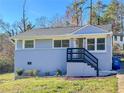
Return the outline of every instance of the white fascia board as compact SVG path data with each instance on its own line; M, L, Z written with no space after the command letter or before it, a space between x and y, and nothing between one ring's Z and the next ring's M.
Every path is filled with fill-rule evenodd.
M15 40L16 38L16 40L29 39L47 39L60 38L72 38L80 36L90 36L103 35L101 36L105 35L112 34L112 32L107 32L109 33L101 33L87 34L72 34L58 35L53 35L49 36L43 35L45 36L41 35L43 36L24 36L20 37L22 36L18 37L14 37L13 39Z
M74 35L75 33L88 26L90 25L85 25L87 26L84 26L71 33L70 35Z
M103 29L99 27L97 27L89 24L87 25L86 25L78 29L70 34L71 35L73 35L82 29L84 29L88 26L92 26L96 28L100 29L105 32L107 32L104 34L112 34L112 32L108 32L108 31ZM102 32L101 34L103 34ZM95 33L94 32L94 34L95 34ZM97 34L97 33L96 32L96 34ZM85 35L85 34L84 33L84 35Z

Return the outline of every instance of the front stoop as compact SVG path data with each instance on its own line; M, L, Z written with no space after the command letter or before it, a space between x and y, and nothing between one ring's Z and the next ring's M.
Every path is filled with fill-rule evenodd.
M116 75L117 73L117 71L109 71L101 70L103 71L99 71L99 76L105 76L112 75Z
M68 62L67 65L67 76L96 76L96 70L92 67L86 64L87 63L74 62L76 63L72 62Z
M65 76L97 76L97 72L96 69L86 63L76 62L68 62L67 65L67 75ZM103 76L116 75L117 73L117 71L106 71L102 70L102 72L100 69L99 74L99 76Z

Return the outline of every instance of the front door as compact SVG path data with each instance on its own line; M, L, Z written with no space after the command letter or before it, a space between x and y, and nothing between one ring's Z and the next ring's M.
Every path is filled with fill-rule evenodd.
M78 48L85 48L84 47L84 39L83 38L79 38L78 41ZM83 54L78 54L78 58L82 60L83 56ZM82 49L81 50L79 49L78 52L81 53L83 52Z
M78 48L84 48L84 44L83 46L84 43L83 41L84 39L83 38L79 38L78 41Z

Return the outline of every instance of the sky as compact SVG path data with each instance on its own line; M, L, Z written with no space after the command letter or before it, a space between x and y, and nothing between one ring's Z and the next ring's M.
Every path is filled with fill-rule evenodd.
M38 18L42 16L46 16L47 18L51 18L57 14L61 16L65 14L66 6L70 5L71 4L73 0L27 0L26 7L26 14L29 19L33 22L34 22L36 18ZM0 0L0 19L2 19L6 22L10 23L11 24L15 22L20 20L22 16L22 7L24 0ZM112 0L102 0L107 4ZM95 2L98 0L93 0L93 2ZM85 16L89 15L85 13L85 15L83 16ZM87 4L88 6L88 3Z

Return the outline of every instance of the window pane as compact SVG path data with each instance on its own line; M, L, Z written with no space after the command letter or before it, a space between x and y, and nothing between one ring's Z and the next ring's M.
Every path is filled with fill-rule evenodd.
M123 45L123 51L124 49L124 43Z
M95 43L95 39L88 39L88 44L94 44Z
M97 50L105 50L105 45L97 45Z
M87 39L87 49L90 50L95 50L95 39Z
M105 38L98 38L97 41L97 50L105 50Z
M123 41L123 36L120 36L120 41Z
M54 47L61 47L61 40L54 40Z
M95 50L95 46L93 45L88 45L88 50Z
M98 38L97 41L97 43L105 43L105 38Z
M69 47L69 40L62 40L62 47Z
M25 48L34 48L34 41L32 40L26 40L25 43Z
M114 36L115 41L117 41L117 36Z

